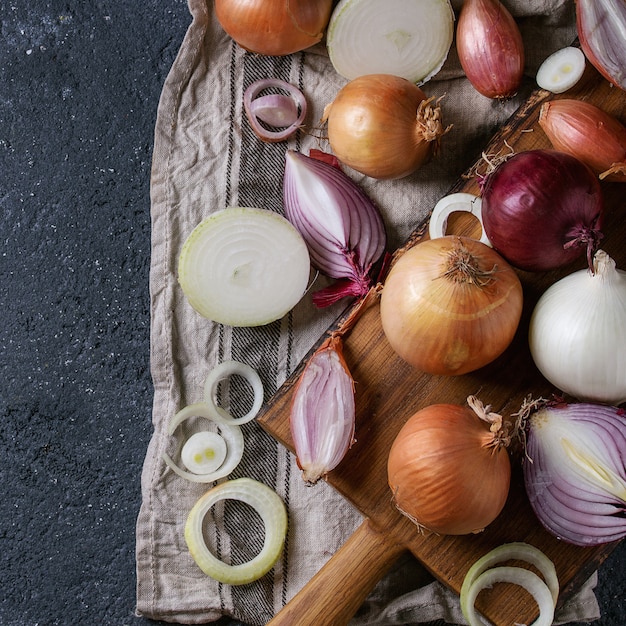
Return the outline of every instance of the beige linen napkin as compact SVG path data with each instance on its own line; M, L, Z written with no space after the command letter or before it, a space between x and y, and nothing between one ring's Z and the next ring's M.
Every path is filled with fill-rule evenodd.
M186 236L205 216L231 205L254 206L282 213L282 177L286 149L329 148L311 133L282 144L264 144L254 137L242 111L242 92L254 79L277 77L301 87L310 105L309 128L318 128L323 109L345 82L332 68L323 45L288 57L271 58L246 53L229 39L214 18L212 1L188 0L192 21L165 84L158 107L151 185L152 228L151 291L151 369L154 385L153 428L142 474L142 503L137 522L137 614L178 623L205 623L227 615L253 625L264 625L323 565L360 524L362 516L325 483L306 489L291 454L253 423L244 426L245 454L232 477L250 476L274 488L289 508L289 532L284 553L272 572L256 583L235 587L221 584L204 575L190 557L182 534L188 512L208 486L189 483L166 468L161 454L176 455L176 442L166 434L168 422L181 407L201 399L203 382L212 367L228 358L243 361L260 372L267 401L347 303L324 310L315 309L308 294L284 319L260 328L231 328L204 320L188 305L177 283L177 259ZM526 41L528 77L518 97L505 103L491 101L475 92L463 76L454 49L440 74L422 88L430 96L445 96L442 102L445 123L455 125L445 138L439 157L414 175L400 181L380 182L350 173L379 205L386 222L391 250L399 246L479 154L497 127L507 119L535 85L533 77L540 62L552 51L570 43L575 37L572 1L511 0L507 4L518 19ZM356 626L421 623L441 618L453 623L463 623L456 596L431 578L412 557L408 556L379 584L353 622ZM252 513L232 506L213 508L208 526L212 548L223 560L243 561L256 554L263 536ZM590 582L561 619L592 619L599 613ZM223 394L223 404L236 412L250 402L245 389ZM182 429L188 434L200 426L192 420ZM325 285L325 278L316 278L314 289Z

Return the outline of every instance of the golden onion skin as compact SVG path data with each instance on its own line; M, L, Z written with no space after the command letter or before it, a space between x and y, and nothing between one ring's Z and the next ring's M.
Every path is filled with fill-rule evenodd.
M391 447L388 459L388 481L395 504L400 511L420 527L443 535L461 535L480 532L498 516L505 504L510 486L511 465L506 448L499 445L487 422L483 422L470 407L451 404L435 404L422 409L410 417L398 434Z
M522 314L523 296L522 285L514 269L495 251L481 242L464 237L447 236L424 241L405 251L394 264L384 284L381 299L381 321L385 336L392 348L401 358L421 371L435 375L461 375L481 368L494 360L503 353L513 340Z

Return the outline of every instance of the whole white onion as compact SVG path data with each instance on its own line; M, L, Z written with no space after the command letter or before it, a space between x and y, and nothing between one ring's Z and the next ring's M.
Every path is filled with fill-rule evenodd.
M626 271L617 269L614 260L602 249L594 255L594 271L580 270L568 275L555 283L541 296L532 314L529 330L529 345L534 362L546 379L562 391L582 400L611 404L619 404L626 401Z

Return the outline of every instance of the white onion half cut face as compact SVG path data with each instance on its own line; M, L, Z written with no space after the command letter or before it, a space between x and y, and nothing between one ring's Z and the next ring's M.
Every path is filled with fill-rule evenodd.
M454 30L454 13L449 0L341 0L334 9L327 31L327 46L330 59L336 71L349 80L368 74L390 74L402 77L419 85L425 83L439 71L447 58L453 40Z
M306 290L310 273L310 260L306 245L302 237L292 224L279 214L264 209L244 207L229 207L213 214L199 223L184 243L179 259L178 278L180 286L192 307L205 318L230 326L258 326L267 324L281 318L299 302Z

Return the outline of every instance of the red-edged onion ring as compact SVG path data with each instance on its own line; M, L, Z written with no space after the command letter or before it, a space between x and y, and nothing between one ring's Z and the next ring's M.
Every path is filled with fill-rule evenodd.
M307 101L302 92L291 84L279 79L268 78L255 81L244 91L244 109L252 129L256 136L263 141L273 143L284 141L294 134L302 125L307 113ZM274 126L276 122L281 124L281 120L285 120L285 126L275 130L269 130L262 122ZM285 93L268 95L259 97L262 92L269 89L278 89ZM294 120L294 110L297 114ZM270 112L271 107L276 110Z

